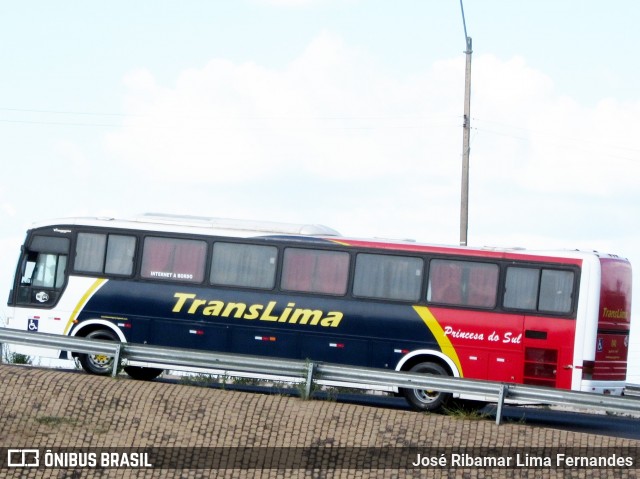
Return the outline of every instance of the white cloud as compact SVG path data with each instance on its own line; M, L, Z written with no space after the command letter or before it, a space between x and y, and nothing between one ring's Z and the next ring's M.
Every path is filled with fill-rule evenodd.
M3 202L1 208L4 213L8 216L13 217L16 215L16 211L15 206L11 203L7 202Z
M86 176L91 164L80 146L68 140L60 139L53 144L53 152L63 164L56 165L68 175L70 172L74 174L82 177Z
M389 171L404 172L411 168L443 174L443 134L457 137L455 112L431 109L438 100L424 93L442 88L443 75L454 79L457 72L453 65L441 66L438 75L431 72L411 79L392 78L362 52L348 47L338 37L325 33L312 42L302 55L282 70L271 70L252 63L237 64L221 59L214 59L203 68L184 71L177 80L174 88L159 88L148 73L136 72L126 78L129 91L126 103L131 108L125 129L108 137L109 145L123 162L140 168L153 177L165 181L176 177L209 184L240 183L281 177L284 170L323 178L352 179L376 178L389 175Z
M474 71L474 91L472 117L479 117L476 141L483 144L476 161L488 166L494 164L498 169L485 168L479 172L490 182L490 177L540 195L558 193L584 195L603 198L616 192L637 190L640 167L640 150L633 143L635 125L633 120L640 112L640 104L622 104L610 99L604 99L593 107L578 104L575 100L557 93L550 78L526 65L523 59L517 58L504 62L488 55L476 60Z
M270 69L253 62L237 63L217 57L202 68L185 69L172 87L159 85L150 71L137 70L126 76L128 116L125 127L109 136L107 142L115 159L159 189L166 185L194 199L194 208L206 215L234 209L239 213L298 215L302 219L312 213L321 217L338 218L350 231L414 237L427 240L456 242L458 233L459 190L465 57L443 60L409 77L397 76L376 62L367 52L344 43L340 37L324 31L301 54L282 69ZM632 216L638 203L639 151L631 142L640 106L607 99L589 107L557 92L551 78L528 65L522 57L503 60L490 55L475 56L472 71L472 114L470 239L512 236L516 238L536 237L585 239L603 236L593 229L592 218L597 215L620 235L631 228L625 218Z

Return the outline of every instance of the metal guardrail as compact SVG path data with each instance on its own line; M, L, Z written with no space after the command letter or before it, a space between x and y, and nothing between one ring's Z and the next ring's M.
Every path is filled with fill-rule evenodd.
M640 385L636 384L631 384L627 383L624 394L626 395L624 396L636 397L640 398Z
M277 359L260 356L239 355L178 348L126 343L39 333L25 332L0 328L0 343L20 344L80 353L104 354L115 357L112 375L116 375L120 359L162 365L171 365L171 369L202 368L238 372L254 373L295 378L305 383L305 395L309 398L313 381L341 382L365 386L379 386L418 389L425 389L487 397L497 400L496 424L501 424L503 404L506 399L521 401L625 413L640 414L640 402L636 399L526 385L427 375L423 374L372 368L355 367L319 362Z

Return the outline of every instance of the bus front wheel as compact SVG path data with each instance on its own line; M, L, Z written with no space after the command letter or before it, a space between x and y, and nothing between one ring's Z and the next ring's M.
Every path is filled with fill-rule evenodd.
M420 411L424 411L431 412L441 410L444 405L450 400L452 394L439 391L419 389L401 389L402 393L413 409ZM438 364L430 362L423 362L414 366L409 370L410 372L426 374L438 376L448 376L447 372L443 367Z
M112 356L101 354L96 354L88 353L88 354L79 354L79 361L83 369L88 373L98 375L108 375L112 373L114 360ZM115 341L119 341L119 339L112 331L104 329L99 329L91 332L85 336L88 339L95 339Z

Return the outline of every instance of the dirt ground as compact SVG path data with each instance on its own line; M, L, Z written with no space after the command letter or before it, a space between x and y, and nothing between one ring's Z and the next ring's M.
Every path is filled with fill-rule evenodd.
M494 420L420 413L318 400L303 400L283 395L249 393L161 382L147 382L12 365L0 365L0 425L2 450L0 477L30 478L193 477L329 478L338 477L459 477L466 478L503 477L637 477L639 441L550 429L515 423L496 425ZM557 467L557 453L566 449L572 454L616 460L631 456L633 465L584 467ZM8 467L9 463L32 460L36 449L40 467ZM101 463L106 458L113 454L114 463ZM504 468L494 461L510 461ZM492 461L487 467L477 462ZM553 459L551 467L543 462Z

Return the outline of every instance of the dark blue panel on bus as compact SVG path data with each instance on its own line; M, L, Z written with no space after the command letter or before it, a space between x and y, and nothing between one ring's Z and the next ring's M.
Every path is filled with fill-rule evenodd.
M91 297L78 317L79 321L96 318L118 317L129 321L129 326L122 329L128 341L179 347L245 354L304 359L379 367L393 367L407 349L440 349L432 333L409 303L396 303L322 295L310 295L284 292L205 287L191 284L109 280Z
M160 320L156 320L155 325L150 332L150 343L153 344L167 346L174 346L197 349L206 349L216 351L223 351L227 349L228 343L228 329L220 326L212 326L194 322L184 322Z
M298 357L299 353L298 335L295 333L290 333L282 331L274 331L273 329L237 327L231 329L230 338L230 351L239 352L246 354L275 357L281 357L294 358Z
M301 339L302 359L307 359L322 358L322 362L339 363L362 363L363 359L367 357L367 341L336 336L305 336Z

